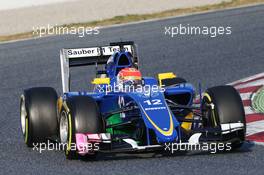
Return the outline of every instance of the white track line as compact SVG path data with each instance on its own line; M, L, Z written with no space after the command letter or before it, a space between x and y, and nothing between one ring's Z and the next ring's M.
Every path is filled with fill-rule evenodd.
M264 143L262 142L252 141L252 143L254 143L256 145L264 146Z
M250 93L240 93L241 99L244 100L250 100L252 93L253 92L248 92Z
M264 125L264 120L262 120L260 121L252 122L247 124L247 136L248 136L264 131L263 129Z
M233 85L238 83L242 83L248 81L262 77L264 77L264 72L258 74L245 78L244 78L240 80L235 81L229 84L229 85Z
M244 107L245 113L246 115L250 114L254 114L255 112L255 110L254 112L250 106L246 106Z
M238 89L250 87L255 86L264 85L264 79L259 79L261 80L258 80L251 82L239 85L235 86L236 89Z

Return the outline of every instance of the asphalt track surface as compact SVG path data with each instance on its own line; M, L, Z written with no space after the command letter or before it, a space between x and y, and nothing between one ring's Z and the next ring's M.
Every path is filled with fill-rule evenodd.
M142 73L148 76L153 76L159 72L173 71L196 85L201 82L204 88L216 85L225 84L263 71L264 61L264 6L251 7L210 13L138 24L102 29L100 35L81 38L73 36L57 36L4 44L0 44L0 75L1 79L0 94L0 109L1 113L0 120L0 150L0 174L135 174L212 174L216 175L225 174L263 174L264 170L263 164L264 160L264 146L245 144L240 151L226 154L193 153L183 156L178 155L172 156L162 156L150 154L134 154L130 155L124 154L114 154L100 155L98 161L83 161L79 160L71 161L65 159L63 151L46 151L41 154L26 147L23 141L20 130L19 107L19 97L23 89L35 86L51 86L57 89L61 94L61 86L59 60L59 48L81 47L105 44L111 41L128 40L133 40L139 45L140 62ZM175 26L181 23L202 26L220 26L232 26L232 35L211 38L207 36L184 36L171 38L164 35L164 26ZM94 67L74 71L75 77L73 83L76 88L86 88L94 74Z

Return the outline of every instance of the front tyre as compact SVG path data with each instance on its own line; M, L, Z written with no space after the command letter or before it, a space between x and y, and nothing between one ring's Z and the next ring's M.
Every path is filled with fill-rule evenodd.
M84 96L74 96L76 97L71 97L64 102L62 109L60 113L60 139L62 144L68 146L64 146L65 150L65 154L67 159L75 159L79 157L77 153L76 144L76 133L100 133L104 132L104 127L102 118L100 115L99 109L96 102L92 97ZM86 155L91 158L95 158L95 154Z
M245 140L246 126L245 114L243 104L241 98L239 94L234 87L225 85L227 86L218 86L210 88L204 93L203 101L202 102L204 126L213 128L220 127L222 132L222 141L230 141L232 149L240 148Z
M203 111L204 121L204 126L213 128L217 127L221 127L222 133L222 137L223 141L230 141L232 149L240 148L245 140L246 127L246 123L244 107L241 98L239 94L234 87L230 86L217 86L208 89L204 94L202 105L203 105L202 109L207 109Z

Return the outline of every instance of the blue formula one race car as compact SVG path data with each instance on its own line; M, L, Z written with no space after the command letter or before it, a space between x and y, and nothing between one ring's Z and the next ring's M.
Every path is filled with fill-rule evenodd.
M184 79L178 77L173 73L159 73L157 78L149 77L142 77L139 67L139 60L136 46L133 41L112 43L108 46L70 49L62 49L60 55L63 95L59 97L54 89L49 87L37 87L26 89L21 96L20 111L22 131L26 145L31 147L40 143L45 143L50 140L54 140L61 144L65 151L66 158L71 159L84 156L93 158L100 152L161 151L172 151L171 145L180 144L185 144L193 146L202 144L223 143L223 148L238 149L245 140L246 125L244 108L239 94L233 87L225 85L213 87L200 94L200 101L194 104L196 95L194 87ZM96 76L93 80L94 90L90 92L78 91L73 93L70 89L70 69L74 67L96 65Z

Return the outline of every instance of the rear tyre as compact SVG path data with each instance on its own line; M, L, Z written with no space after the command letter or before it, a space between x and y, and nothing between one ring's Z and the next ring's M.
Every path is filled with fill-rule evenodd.
M21 127L23 136L25 142L28 147L32 147L34 142L34 144L48 141L46 140L52 136L56 136L58 132L57 111L57 95L56 91L52 88L48 87L36 87L38 88L33 88L25 90L21 96L20 103L20 111Z
M71 97L66 101L66 105L63 105L60 115L60 139L63 144L67 144L67 149L66 147L65 154L67 159L75 159L79 157L75 148L76 144L76 140L75 135L77 133L100 133L104 132L104 128L103 121L100 115L99 109L96 102L92 97L84 96L74 96L76 97ZM96 152L95 154L87 155L87 157L96 159Z
M203 105L204 127L218 127L224 124L234 123L243 124L242 129L227 133L222 134L223 141L231 140L231 144L232 150L240 148L245 140L246 126L245 114L243 104L240 96L236 89L231 86L217 86L208 89L205 93L203 99L202 105ZM214 109L207 109L210 104L214 104Z

